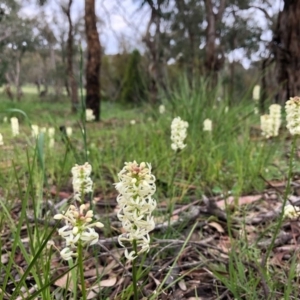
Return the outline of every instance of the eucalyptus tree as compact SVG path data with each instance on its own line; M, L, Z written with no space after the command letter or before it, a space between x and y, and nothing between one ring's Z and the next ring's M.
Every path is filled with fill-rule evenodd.
M270 45L271 53L273 54L276 66L276 76L278 87L277 102L284 103L291 97L298 96L300 93L300 19L300 1L284 0L282 10L279 12L277 21L274 28L272 41Z

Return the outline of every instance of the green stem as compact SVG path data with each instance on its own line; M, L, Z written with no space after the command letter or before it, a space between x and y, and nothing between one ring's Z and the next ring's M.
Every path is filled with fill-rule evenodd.
M82 295L82 299L85 300L87 299L85 283L84 275L83 264L83 253L82 244L80 243L78 243L78 265L80 276L81 285Z
M133 284L134 296L134 300L138 300L138 296L137 283L137 273L136 262L136 258L135 258L132 263L132 268ZM136 255L137 255L137 244L136 240L133 240L133 249Z
M292 146L290 154L289 166L287 183L284 195L281 212L279 216L279 219L269 247L268 248L266 252L264 263L265 264L266 264L271 251L273 248L278 234L283 222L284 216L284 209L286 205L290 191L293 167L293 160L296 147L297 135L295 135L293 139Z

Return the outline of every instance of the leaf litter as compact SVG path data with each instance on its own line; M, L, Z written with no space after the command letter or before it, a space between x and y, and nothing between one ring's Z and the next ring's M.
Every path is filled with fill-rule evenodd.
M234 251L246 268L247 272L256 273L259 279L258 292L262 298L266 296L266 283L259 270L264 267L281 285L273 299L282 299L284 285L283 274L288 274L291 260L294 254L299 252L300 230L300 222L287 220L283 223L268 262L264 262L263 256L270 245L272 237L272 230L281 210L282 193L285 181L267 184L264 193L249 195L244 195L236 199L231 196L226 198L221 195L196 199L189 204L176 204L172 215L166 215L167 198L157 208L156 227L152 234L151 251L141 263L142 269L148 272L148 276L139 281L139 289L145 300L151 297L156 290L160 289L159 299L179 299L183 300L202 299L235 299L220 277L229 278L229 265L230 257ZM122 299L121 294L131 283L131 264L123 259L124 250L118 246L116 236L124 231L116 217L117 205L115 198L116 194L107 195L96 194L94 198L96 213L110 224L110 231L97 230L100 236L98 244L87 250L84 274L89 299L99 299L104 295L110 299ZM68 299L72 299L71 293L73 285L68 267L61 259L58 252L53 251L50 275L53 282L50 288L54 295L57 288L67 291ZM20 277L28 265L19 248L14 257L15 265L11 273L11 279L6 288L4 299L8 299ZM2 246L1 266L0 282L5 276L5 268L8 263L13 241L9 226L5 226L1 233ZM31 217L34 214L30 205L28 211L28 226L24 224L21 231L23 243L29 254L28 228L33 229L37 226L55 226L45 218L37 225ZM59 196L59 202L54 205L56 211L73 195L69 190L58 191L55 185L47 195ZM21 202L16 200L10 216L17 222L21 209ZM25 282L31 287L27 293L36 291L33 277L29 276ZM295 195L290 195L289 200L292 204L300 205L300 198L295 191ZM61 248L61 241L55 232L53 239L57 248ZM175 238L166 238L169 229L177 233ZM189 240L186 239L195 223L195 228ZM297 283L300 276L300 264L298 272ZM296 179L293 186L299 186ZM79 292L81 285L77 282ZM248 299L246 295L240 299ZM52 215L47 216L51 221ZM243 247L247 250L244 254Z

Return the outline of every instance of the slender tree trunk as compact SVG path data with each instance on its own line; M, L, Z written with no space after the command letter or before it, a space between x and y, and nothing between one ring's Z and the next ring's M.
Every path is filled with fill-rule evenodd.
M101 56L101 48L99 36L97 29L96 23L95 4L95 0L85 0L85 26L87 41L87 56L86 77L86 107L92 109L96 119L94 120L99 121L100 119L100 100L101 102L100 93L100 78Z
M214 2L211 0L205 0L206 14L207 27L206 28L206 45L205 50L206 54L205 61L205 66L207 75L211 76L213 87L217 82L217 72L223 67L224 59L222 54L222 58L219 58L220 50L216 43L218 36L217 28L218 24L222 19L223 14L225 10L225 5L226 0L220 0L218 10L219 11L215 12L214 8Z
M74 0L69 0L68 7L66 8L62 6L62 9L66 15L68 19L69 27L67 45L66 51L67 61L67 66L68 82L67 87L70 88L69 92L71 100L71 109L73 113L77 111L77 107L79 102L78 99L78 87L77 82L74 75L73 66L73 55L74 57L73 48L73 26L70 11L71 13L71 8L73 1Z
M278 102L283 104L291 97L298 96L300 93L300 20L300 1L296 0L284 0L284 9L279 13L277 27L274 33L272 42L273 48L272 48L275 59L277 72L277 80L279 88L278 95Z

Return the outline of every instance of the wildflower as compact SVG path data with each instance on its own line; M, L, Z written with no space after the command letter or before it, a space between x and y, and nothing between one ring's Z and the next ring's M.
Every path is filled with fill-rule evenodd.
M54 148L55 141L54 138L50 138L49 141L49 148Z
M271 137L273 132L272 120L270 116L270 115L265 114L267 115L262 115L260 118L261 123L261 127L262 135L266 137L267 139Z
M95 116L92 109L88 108L87 107L85 115L86 117L86 121L91 122L89 121L93 121L95 120Z
M227 107L226 105L224 112L227 113L228 113L229 109L228 105Z
M67 247L61 251L61 255L63 259L68 260L77 255L72 249L76 249L79 243L83 246L89 246L98 242L99 236L94 227L102 228L104 225L99 222L93 222L93 210L87 210L87 204L83 204L78 208L71 204L66 213L60 214L56 214L53 219L60 220L65 220L66 225L58 230L58 234L65 239Z
M39 133L39 129L38 125L33 125L31 126L32 132L32 137L36 138L37 137Z
M119 194L117 198L117 201L120 206L120 210L117 216L122 223L123 227L127 232L119 236L118 240L121 246L125 248L123 242L128 242L133 243L135 240L137 247L137 252L125 250L125 255L128 260L133 260L140 254L149 250L149 245L150 241L149 232L155 228L155 223L152 215L151 215L156 206L156 202L152 197L156 190L155 181L155 177L151 172L151 165L143 162L139 165L136 161L125 163L124 168L118 173L119 182L114 184Z
M164 105L161 104L159 107L159 112L160 114L164 114L166 110Z
M205 119L203 123L203 130L206 131L212 131L212 121L209 119Z
M0 146L4 145L3 138L2 134L0 132Z
M54 127L50 127L49 129L48 127L48 134L49 138L53 138L55 134L55 128Z
M77 256L77 254L73 252L70 248L67 247L63 249L60 253L61 257L65 260L69 260L73 258L71 257Z
M46 127L41 127L40 130L40 132L45 133L46 133L47 129Z
M278 104L271 104L269 108L271 121L272 123L272 136L278 136L279 132L279 130L281 123L281 106Z
M86 162L84 165L78 165L76 164L72 169L73 181L72 181L74 193L74 198L78 200L79 200L86 194L93 191L92 190L93 183L90 177L92 170L92 168L90 164Z
M66 129L66 133L69 138L72 134L72 127L67 127Z
M171 147L174 151L177 151L179 149L181 150L187 146L183 143L183 142L187 135L188 122L181 120L181 118L179 117L175 117L177 118L174 118L171 124L171 138L172 142Z
M260 98L260 85L255 85L253 89L253 95L252 93L253 100L258 101Z
M300 208L292 205L290 204L289 204L284 207L284 217L286 218L293 219L297 219L300 215Z
M131 120L130 123L131 125L135 125L136 123L136 121L135 120Z
M12 132L13 136L15 136L19 135L19 123L17 118L15 117L13 117L10 119L11 123Z
M254 109L254 114L256 114L256 116L259 112L258 108L256 106Z
M285 107L286 112L286 116L287 126L286 126L292 135L299 134L300 134L300 97L294 97L287 101Z
M4 117L3 120L4 123L7 123L8 119L7 117Z

